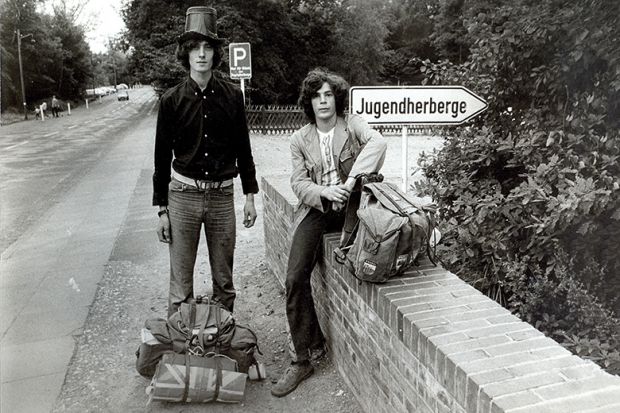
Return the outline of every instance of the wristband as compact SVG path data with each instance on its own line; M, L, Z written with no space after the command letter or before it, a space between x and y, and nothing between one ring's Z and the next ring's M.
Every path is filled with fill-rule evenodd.
M158 211L158 217L160 217L165 214L168 214L168 209L166 209Z

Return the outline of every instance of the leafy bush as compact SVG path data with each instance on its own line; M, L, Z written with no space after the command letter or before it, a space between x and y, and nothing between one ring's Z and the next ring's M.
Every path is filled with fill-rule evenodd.
M493 11L473 7L475 15L463 15L469 47L468 60L461 64L423 61L427 84L462 84L484 97L489 105L486 114L470 126L446 131L446 144L440 151L425 155L419 160L428 180L418 188L439 202L444 239L440 252L445 265L535 325L578 353L585 352L611 371L618 372L619 327L620 259L617 253L620 229L620 67L619 30L612 17L620 15L620 3L610 0L589 0L575 4L552 0L544 0L531 7L530 1L498 1Z

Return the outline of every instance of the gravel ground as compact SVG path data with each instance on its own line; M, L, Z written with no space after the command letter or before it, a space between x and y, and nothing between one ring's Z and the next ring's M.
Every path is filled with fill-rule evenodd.
M196 412L207 409L213 412L333 412L350 413L361 412L361 408L340 376L330 355L315 364L315 374L300 385L296 391L283 398L272 397L269 390L288 364L284 291L264 261L264 241L261 196L255 198L259 217L254 228L244 229L240 222L243 200L239 186L236 192L236 207L238 212L237 245L235 256L235 281L238 293L235 309L236 322L248 325L257 333L262 354L257 357L266 365L268 377L265 381L247 381L244 403L238 404L211 403L208 407L200 404L147 403L145 389L149 382L135 371L135 351L139 344L139 333L146 319L166 316L168 280L168 258L166 246L158 242L154 231L157 220L154 207L150 206L151 186L151 169L144 169L136 187L122 228L100 284L83 332L75 337L78 344L61 393L54 408L55 412ZM254 135L252 139L257 170L261 176L286 174L290 171L288 140L285 136ZM200 247L195 278L196 293L207 294L210 288L208 260L204 243ZM385 176L400 176L400 137L391 137L384 172ZM420 151L430 150L441 142L438 138L409 137L409 164L413 167Z

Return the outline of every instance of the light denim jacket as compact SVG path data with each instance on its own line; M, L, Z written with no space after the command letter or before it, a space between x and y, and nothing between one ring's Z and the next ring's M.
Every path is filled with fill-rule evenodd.
M355 115L350 115L346 118L338 117L335 128L332 143L332 150L334 161L338 161L340 178L344 182L347 177L341 173L349 168L348 177L357 177L362 174L378 172L383 164L387 147L386 139L378 132L370 127L362 117ZM311 207L326 213L329 203L319 196L324 187L319 184L323 171L321 152L317 131L314 124L307 124L292 135L290 141L293 171L290 180L292 189L300 202L298 206L300 210L299 219L303 219ZM362 148L355 160L355 148ZM305 213L300 209L306 209ZM354 161L352 166L349 164Z

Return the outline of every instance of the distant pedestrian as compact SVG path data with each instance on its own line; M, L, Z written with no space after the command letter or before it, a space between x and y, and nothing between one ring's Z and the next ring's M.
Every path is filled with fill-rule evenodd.
M194 297L193 276L200 234L204 225L213 285L213 298L232 312L236 294L233 282L233 260L236 238L236 223L233 190L233 178L239 175L243 192L246 197L243 213L243 223L246 228L252 227L256 219L254 196L258 189L242 94L239 88L223 79L214 71L223 57L222 44L225 40L217 36L215 9L208 7L191 7L187 10L185 31L178 39L177 58L189 72L189 76L163 94L160 100L155 139L155 160L153 205L159 205L158 237L160 241L169 244L170 258L170 283L168 313L173 314L181 304Z
M60 107L60 103L58 99L57 99L55 95L53 95L51 103L52 113L54 117L59 117Z
M314 304L310 279L321 250L322 236L327 232L341 232L345 221L344 206L356 186L357 179L360 175L377 172L383 163L387 145L380 133L370 128L361 117L354 115L344 116L349 85L341 76L323 69L316 69L308 73L302 84L299 102L310 122L293 134L290 140L293 171L290 180L293 191L300 201L300 214L302 218L293 235L286 274L286 312L295 354L291 354L292 363L271 390L273 396L281 397L290 393L304 380L312 375L314 370L310 360L320 357L326 353L325 339L320 327ZM355 208L348 208L347 213L356 213ZM359 203L359 191L355 196Z

